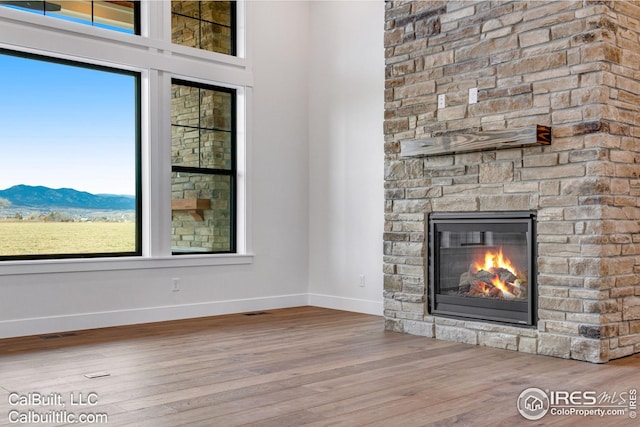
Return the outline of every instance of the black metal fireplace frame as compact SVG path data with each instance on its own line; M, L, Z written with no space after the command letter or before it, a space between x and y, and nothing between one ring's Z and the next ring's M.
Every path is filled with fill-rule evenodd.
M432 213L427 215L429 239L427 263L425 267L428 271L429 284L428 289L428 301L429 315L510 324L525 327L535 327L537 320L536 262L537 256L536 233L536 213L532 211L512 211L510 212L462 212ZM473 229L477 228L478 224L498 228L506 224L513 224L517 227L526 228L527 244L529 249L528 266L528 279L529 287L527 301L514 301L439 294L437 290L439 273L435 258L435 251L439 246L438 235L439 231L458 231L465 227Z

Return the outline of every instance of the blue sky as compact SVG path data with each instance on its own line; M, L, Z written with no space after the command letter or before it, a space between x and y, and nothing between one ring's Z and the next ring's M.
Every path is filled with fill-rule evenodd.
M0 189L5 189L18 184L41 185L53 188L71 188L92 193L135 194L135 80L132 76L5 55L0 52L0 84L2 96L0 106Z

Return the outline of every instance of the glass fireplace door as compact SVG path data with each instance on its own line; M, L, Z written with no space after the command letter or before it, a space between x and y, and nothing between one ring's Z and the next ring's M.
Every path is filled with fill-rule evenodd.
M450 214L430 214L430 262L429 266L430 290L430 311L434 314L439 314L529 325L533 325L534 269L534 215L529 212L523 213L519 212L501 213Z

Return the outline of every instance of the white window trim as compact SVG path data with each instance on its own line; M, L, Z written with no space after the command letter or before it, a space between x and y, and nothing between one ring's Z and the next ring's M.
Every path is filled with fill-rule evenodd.
M253 78L250 61L246 59L246 16L250 8L243 0L237 4L238 56L234 57L173 44L170 39L170 2L143 1L141 9L141 36L137 36L0 7L0 47L7 49L141 72L141 178L143 215L142 238L142 255L134 257L116 257L52 259L0 261L0 276L10 275L138 269L211 266L249 264L253 262L252 252L250 171L251 121L250 115ZM171 255L171 244L170 149L170 84L172 77L208 84L235 88L237 92L237 163L236 254ZM151 17L165 24L153 27L149 25Z

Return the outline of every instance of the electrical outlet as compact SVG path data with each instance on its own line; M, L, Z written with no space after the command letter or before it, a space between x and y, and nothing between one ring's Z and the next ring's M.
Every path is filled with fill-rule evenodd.
M180 291L180 278L173 278L172 281L172 292L176 292Z
M359 278L359 285L360 287L364 287L365 285L365 275L360 275Z
M478 89L476 88L470 88L469 91L469 104L474 104L478 102Z
M446 97L445 94L439 94L438 97L438 109L446 108L445 107L445 101Z

